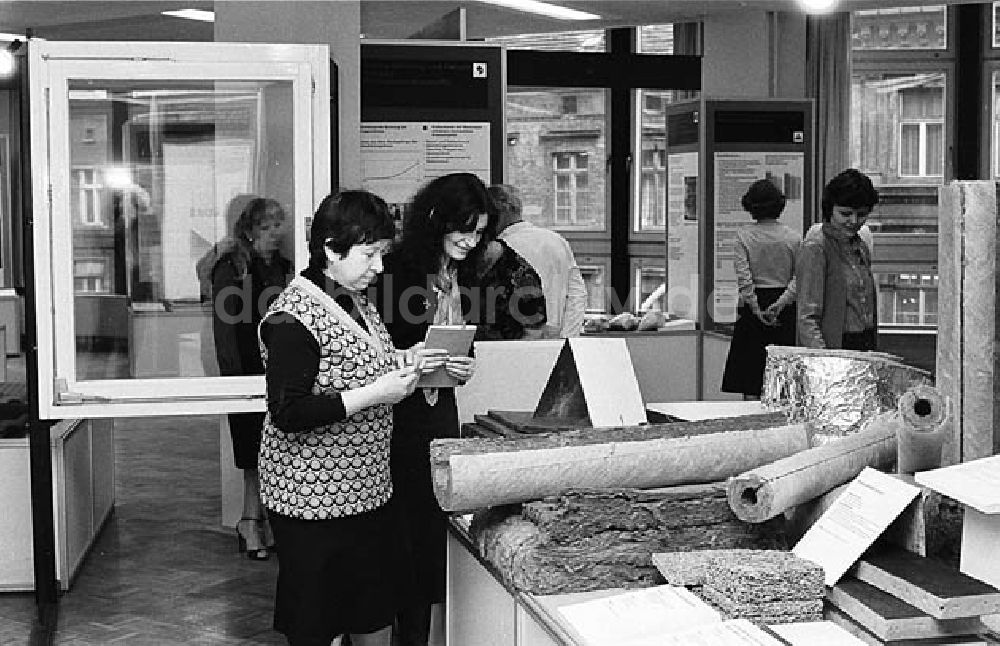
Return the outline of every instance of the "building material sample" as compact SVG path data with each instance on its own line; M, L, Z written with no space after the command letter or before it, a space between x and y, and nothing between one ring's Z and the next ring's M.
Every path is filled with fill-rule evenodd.
M705 586L698 592L704 599L722 612L729 619L746 619L767 625L772 624L795 623L814 621L823 620L823 598L800 600L779 600L764 602L744 602L736 601L711 587Z
M814 427L813 444L819 445L851 435L862 429L870 418L887 411L896 410L899 397L913 385L932 383L932 376L925 371L905 364L897 357L885 353L781 346L768 346L762 401L767 408L785 410L790 422L808 422Z
M748 522L762 522L802 503L809 501L854 478L866 467L887 468L894 463L896 455L896 430L895 417L890 413L875 417L864 430L851 436L786 457L731 478L727 485L729 503L737 517Z
M745 604L786 601L803 601L822 600L825 594L824 571L821 566L786 551L774 550L758 550L745 554L731 555L726 558L713 559L707 564L705 586L736 603Z
M975 634L982 629L982 624L978 617L950 619L937 619L887 592L851 577L844 577L839 583L828 590L827 597L830 603L880 639L887 640L920 639L946 636Z
M519 589L539 594L578 592L617 587L650 586L661 580L651 555L656 552L703 550L728 548L786 549L783 518L762 524L746 524L734 518L726 505L722 507L724 487L720 482L647 491L624 490L569 492L561 496L525 504L493 508L475 513L470 533L482 556L496 568L500 576ZM696 497L703 496L705 513L698 513Z
M1000 590L938 561L897 549L879 551L868 554L857 563L851 573L858 579L893 595L937 619L948 619L972 617L1000 612Z
M574 489L617 488L652 488L684 484L719 481L747 470L799 452L809 447L805 425L772 426L756 415L705 421L588 429L570 432L501 439L471 438L433 440L431 447L432 480L437 501L445 511L472 511L492 506L540 499Z

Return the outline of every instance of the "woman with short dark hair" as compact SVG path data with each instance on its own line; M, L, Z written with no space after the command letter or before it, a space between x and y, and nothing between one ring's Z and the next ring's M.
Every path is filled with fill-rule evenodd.
M877 349L877 288L871 266L870 249L857 235L880 196L868 176L853 168L840 173L829 181L824 188L821 203L823 222L820 236L809 236L801 247L796 266L799 297L798 320L798 340L802 346L817 348L839 348L864 351Z
M392 405L414 391L418 372L413 366L397 368L400 358L378 313L364 292L383 268L382 257L390 247L395 229L384 200L366 191L346 191L325 199L316 211L310 231L310 265L275 299L260 326L267 396L267 410L259 458L262 503L268 508L280 552L274 624L292 646L327 646L340 634L350 634L352 646L390 646L391 627L401 604L401 592L410 586L401 577L407 566L389 468L390 439L393 432Z
M743 394L744 399L757 399L761 396L767 345L795 345L795 310L796 286L794 276L795 259L802 236L778 221L786 203L786 196L767 178L753 183L742 197L741 204L755 222L739 229L735 246L734 264L739 295L738 315L725 367L721 391Z

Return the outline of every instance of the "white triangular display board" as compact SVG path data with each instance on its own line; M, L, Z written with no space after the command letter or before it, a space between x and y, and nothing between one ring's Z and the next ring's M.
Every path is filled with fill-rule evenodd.
M535 417L547 417L579 413L584 408L592 426L599 427L643 424L647 422L645 408L626 341L620 338L570 338L563 347L535 410Z

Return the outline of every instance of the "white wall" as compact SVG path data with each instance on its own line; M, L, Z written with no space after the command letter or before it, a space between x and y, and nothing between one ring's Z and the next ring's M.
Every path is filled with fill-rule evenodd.
M339 81L339 162L341 187L360 188L360 2L356 0L323 1L299 0L294 2L241 0L237 2L215 2L215 42L240 42L329 44L331 56L337 64Z

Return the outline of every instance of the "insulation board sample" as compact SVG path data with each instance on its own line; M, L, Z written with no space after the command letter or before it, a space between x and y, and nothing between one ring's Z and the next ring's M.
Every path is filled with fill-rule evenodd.
M845 577L840 583L829 589L827 599L835 606L880 639L887 640L915 639L974 634L983 629L979 617L940 620L880 589L851 577Z
M950 567L943 563L901 550L886 550L867 555L859 561L852 572L857 579L879 588L893 595L937 619L948 619L970 617L986 614L1000 613L1000 592L994 587Z

